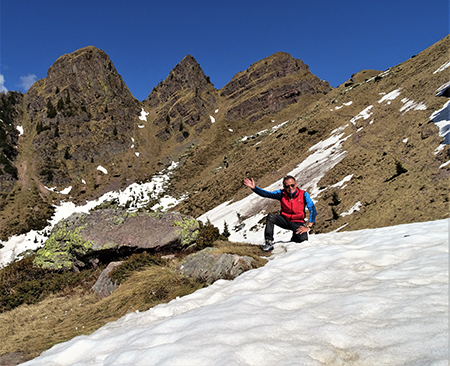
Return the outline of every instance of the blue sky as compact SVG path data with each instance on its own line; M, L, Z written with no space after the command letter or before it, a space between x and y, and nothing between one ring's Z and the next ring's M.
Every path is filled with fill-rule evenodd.
M308 64L312 72L335 87L349 79L352 74L363 69L384 70L408 59L446 36L449 32L449 0L340 0L253 0L229 1L201 0L129 1L107 0L1 0L0 11L0 90L20 90L25 92L32 82L45 77L48 69L60 56L92 44L107 53L132 93L138 100L144 100L155 86L188 54L194 56L206 74L218 89L223 87L235 74L248 68L251 64L279 51L286 52Z

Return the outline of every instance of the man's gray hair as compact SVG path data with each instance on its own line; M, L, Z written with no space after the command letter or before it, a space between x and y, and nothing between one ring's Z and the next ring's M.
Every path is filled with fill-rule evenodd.
M296 180L295 177L291 176L292 175L288 175L284 177L283 180L283 186L287 180L292 179L293 179L296 184Z

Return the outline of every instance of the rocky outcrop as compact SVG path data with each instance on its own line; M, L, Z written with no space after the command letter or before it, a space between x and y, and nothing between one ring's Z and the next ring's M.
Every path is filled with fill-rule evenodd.
M210 124L208 113L215 108L216 102L216 90L193 56L187 55L170 73L168 77L154 88L144 103L150 108L155 109L155 116L152 121L154 125L158 126L157 138L165 142L174 136L176 142L181 142L188 138L190 135L201 132L205 127L208 128Z
M26 358L23 352L11 352L9 353L3 354L0 358L0 366L13 366L18 365L26 361Z
M16 167L14 164L18 153L17 148L19 133L19 131L14 127L18 125L20 107L23 99L23 94L10 91L7 93L0 93L0 193L10 192L18 178L18 172Z
M332 90L328 82L320 80L309 71L309 67L299 60L286 53L279 52L254 64L248 69L235 75L233 79L220 90L220 96L233 101L232 106L226 111L226 118L231 121L243 118L253 122L258 120L264 116L276 113L290 105L299 102L302 98L306 101L310 101L309 97L325 94Z
M225 279L230 280L235 278L244 272L252 268L253 258L246 256L240 256L236 254L221 253L217 248L207 248L199 252L187 256L181 264L178 269L182 274L196 279L207 284L211 284L219 279Z
M104 298L108 296L117 289L119 285L109 275L112 271L121 265L124 261L113 262L109 263L107 267L103 270L98 279L92 288L93 291L102 298Z
M179 250L195 241L198 234L199 223L191 217L174 212L161 214L141 213L130 213L125 211L112 209L95 210L90 214L75 213L65 220L59 222L52 231L51 235L45 243L44 247L38 251L34 262L34 266L56 270L64 270L75 269L89 265L90 261L100 256L114 257L114 255L149 250L166 252Z
M43 184L55 184L61 186L71 184L74 176L85 170L87 164L105 163L111 161L115 155L122 153L130 147L130 138L140 111L140 104L131 94L106 53L100 49L90 46L62 56L49 68L46 78L35 83L25 95L24 102L26 106L28 129L33 135L32 146L35 152L35 168Z

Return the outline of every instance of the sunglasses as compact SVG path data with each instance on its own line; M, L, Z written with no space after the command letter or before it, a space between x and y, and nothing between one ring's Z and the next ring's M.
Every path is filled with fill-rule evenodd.
M294 188L295 186L295 184L290 184L292 185L284 185L284 188Z

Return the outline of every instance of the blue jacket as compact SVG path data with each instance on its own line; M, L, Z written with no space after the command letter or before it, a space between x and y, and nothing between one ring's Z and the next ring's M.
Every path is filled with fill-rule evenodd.
M274 199L281 201L283 194L282 190L272 191L267 191L256 186L255 185L255 189L252 190L257 194L262 197ZM315 220L317 213L315 206L312 200L307 192L304 192L304 196L306 205L310 213L309 220L309 222L314 223L315 223ZM297 192L297 190L294 194L294 196Z

